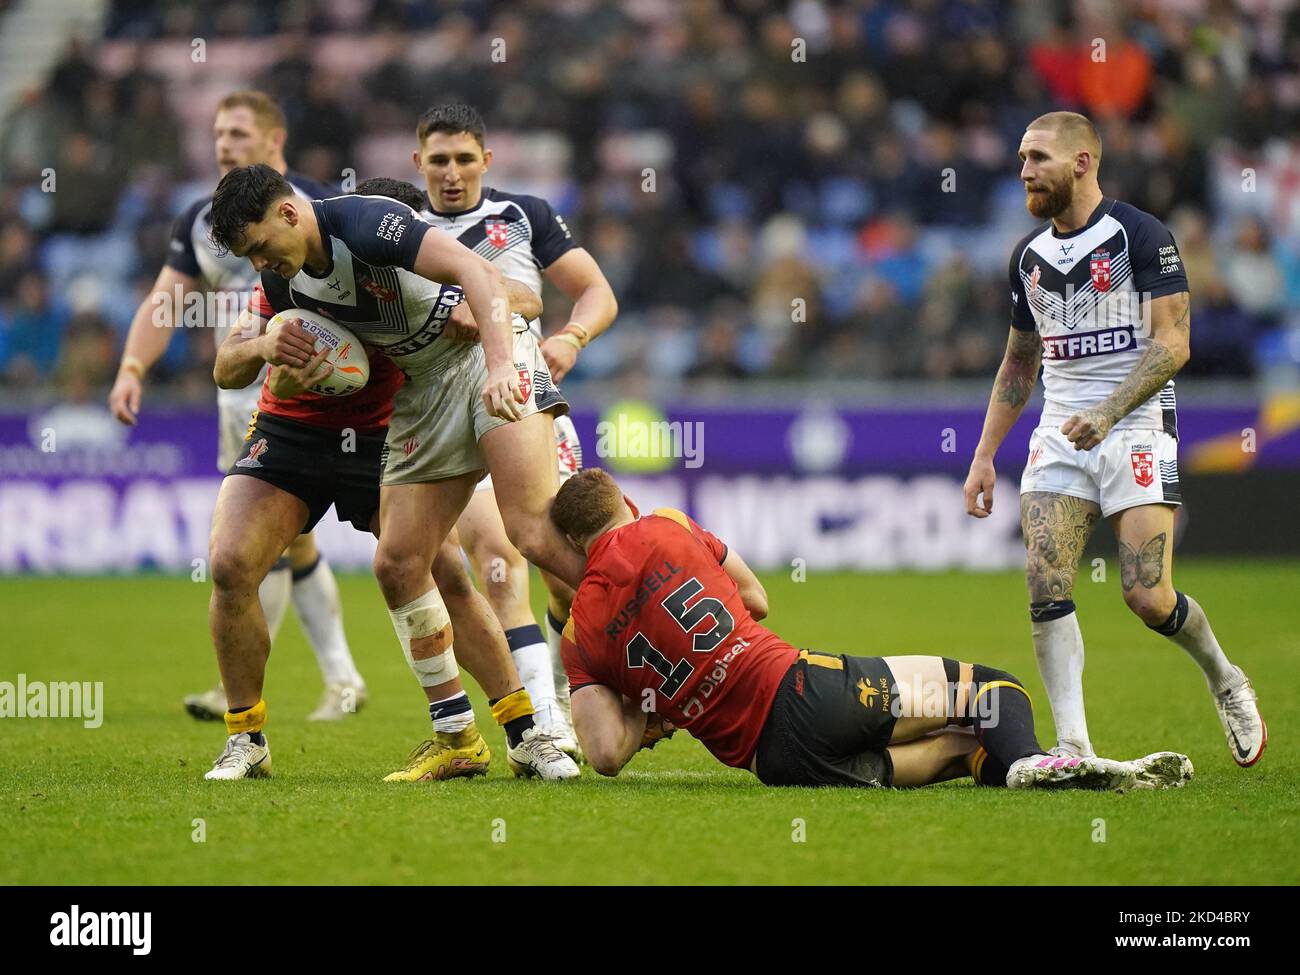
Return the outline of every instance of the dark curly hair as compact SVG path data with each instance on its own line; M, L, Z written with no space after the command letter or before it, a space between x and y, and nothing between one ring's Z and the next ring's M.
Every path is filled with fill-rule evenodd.
M473 136L482 149L485 135L485 123L479 112L470 105L451 103L434 106L426 110L420 118L417 128L417 139L421 145L430 133L437 132L456 134L465 132Z
M244 235L248 225L262 220L271 205L281 199L295 195L293 188L277 170L264 164L234 168L222 178L213 194L209 237L216 248L219 256L228 252Z
M426 194L409 182L387 177L372 177L359 184L355 191L355 195L376 195L390 198L406 204L418 213L429 206Z

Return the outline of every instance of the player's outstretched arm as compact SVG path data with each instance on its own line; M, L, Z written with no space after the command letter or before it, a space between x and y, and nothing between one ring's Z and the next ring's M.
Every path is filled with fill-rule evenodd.
M589 684L575 690L571 697L572 718L578 741L590 764L601 775L616 776L639 748L645 733L647 714L638 706L610 688L602 685Z
M131 322L118 372L108 402L112 415L123 424L135 425L139 413L144 375L164 356L170 342L176 320L178 294L182 296L198 288L196 279L169 266L164 266L157 277L150 293L139 305Z
M1118 421L1156 394L1185 364L1190 356L1190 294L1184 291L1151 299L1150 310L1153 340L1123 382L1099 405L1072 415L1061 427L1061 431L1074 445L1076 450L1089 450L1099 444Z
M736 584L744 606L755 620L763 620L768 614L768 604L766 591L761 582L743 559L734 549L729 547L721 566Z
M542 350L554 380L558 383L572 369L579 351L610 327L619 310L613 291L594 258L585 249L575 248L565 252L545 269L544 275L574 302L569 321L560 332L547 338L542 345Z
M1042 346L1037 332L1012 326L1003 359L995 380L981 434L964 488L967 513L978 518L987 517L991 513L996 476L994 460L998 448L1022 412L1033 391L1041 364Z

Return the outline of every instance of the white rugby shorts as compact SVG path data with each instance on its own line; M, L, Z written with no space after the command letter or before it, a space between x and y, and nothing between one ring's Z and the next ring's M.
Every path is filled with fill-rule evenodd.
M1022 476L1020 493L1048 492L1086 499L1099 504L1103 518L1130 507L1151 504L1181 505L1176 438L1162 430L1144 429L1113 429L1100 444L1088 451L1076 450L1054 423L1037 427L1031 436L1028 459Z

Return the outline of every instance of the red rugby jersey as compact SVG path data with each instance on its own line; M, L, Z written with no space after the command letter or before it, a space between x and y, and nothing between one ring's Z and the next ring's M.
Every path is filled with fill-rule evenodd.
M720 566L727 553L726 544L678 510L662 509L601 536L592 544L562 643L562 657L572 691L589 684L605 685L635 701L646 701L649 688L652 708L699 739L720 762L740 768L749 765L781 679L798 655L794 648L754 620L744 606L735 583Z
M353 429L360 433L373 433L386 429L392 412L394 396L406 377L389 357L367 347L367 355L370 366L370 379L363 388L348 396L331 396L309 392L290 398L277 397L269 389L269 379L263 384L258 405L258 411L299 422L332 430ZM254 289L248 310L267 321L276 314L258 283Z

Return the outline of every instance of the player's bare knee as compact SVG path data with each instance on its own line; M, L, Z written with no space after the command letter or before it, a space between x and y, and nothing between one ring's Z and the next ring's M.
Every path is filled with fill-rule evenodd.
M1124 600L1129 609L1149 626L1158 626L1165 622L1173 611L1178 598L1172 587L1159 587L1149 590L1139 585L1130 590L1124 592Z
M419 558L404 552L387 550L381 545L374 557L372 564L373 573L382 591L386 594L406 589L408 581L424 571L425 567L420 565Z
M236 546L217 543L210 547L209 565L214 589L224 592L234 592L256 590L260 584L264 573L260 573L254 559Z
M1072 575L1055 571L1046 563L1040 559L1031 558L1026 565L1026 582L1031 604L1037 604L1049 601L1060 601L1072 599L1072 589L1073 579Z
M621 766L612 757L601 754L593 754L589 752L584 752L588 762L597 773L607 777L616 777L621 770Z
M447 603L463 600L469 597L472 591L472 584L459 553L459 549L445 544L440 550L432 565L432 572L435 584Z
M472 557L485 587L489 589L499 589L504 586L513 588L520 575L528 572L527 562L524 557L511 546L487 543L477 547Z
M319 552L315 542L315 538L312 532L298 535L290 544L287 551L292 567L296 570L309 566L319 558Z

